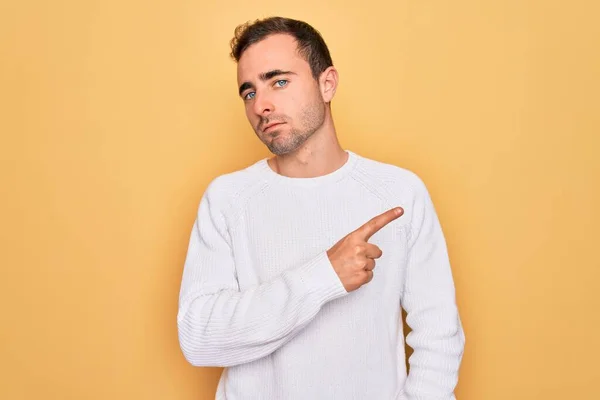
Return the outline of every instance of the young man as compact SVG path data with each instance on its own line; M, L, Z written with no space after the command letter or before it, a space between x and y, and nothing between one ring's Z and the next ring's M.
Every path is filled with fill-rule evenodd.
M221 366L225 367L218 386L216 399L303 400L332 400L453 399L465 339L455 301L455 290L444 237L426 187L415 174L395 166L374 161L339 147L330 107L338 82L338 75L321 35L305 22L282 18L271 18L238 27L231 44L233 57L238 63L238 86L248 119L259 138L275 156L213 180L201 200L191 236L182 280L178 318L179 340L186 359L195 366ZM415 350L410 359L410 373L406 371L401 306L407 311L407 323L412 329L406 341Z

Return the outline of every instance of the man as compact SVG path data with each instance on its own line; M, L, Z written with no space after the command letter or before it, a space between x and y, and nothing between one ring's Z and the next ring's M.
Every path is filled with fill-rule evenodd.
M271 18L238 27L231 43L233 58L238 62L237 79L247 117L259 138L275 156L213 180L201 199L191 236L181 284L178 323L180 345L187 360L195 366L221 366L225 367L218 386L216 399L305 400L325 399L330 400L453 399L464 346L464 335L455 301L455 291L444 237L427 189L416 175L404 169L365 158L339 146L330 107L339 80L327 47L319 33L304 22L282 18ZM415 350L410 359L410 373L406 371L401 306L407 311L407 322L411 329L406 342Z

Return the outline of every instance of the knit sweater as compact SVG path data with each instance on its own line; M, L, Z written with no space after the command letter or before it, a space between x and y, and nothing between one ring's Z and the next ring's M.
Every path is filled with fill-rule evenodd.
M334 172L314 178L293 178L276 174L264 158L244 169L215 177L203 194L191 233L181 284L177 322L181 349L188 362L195 366L224 366L216 394L216 400L452 400L464 347L465 338L455 300L455 289L444 236L428 191L420 178L406 169L369 159L347 150L349 160ZM369 241L380 248L384 254L376 262L373 280L354 291L346 292L326 253L335 243L373 217L397 205L404 209L404 214L373 235ZM405 341L414 351L409 360L410 369L407 374L401 307L407 311L407 324L412 328Z

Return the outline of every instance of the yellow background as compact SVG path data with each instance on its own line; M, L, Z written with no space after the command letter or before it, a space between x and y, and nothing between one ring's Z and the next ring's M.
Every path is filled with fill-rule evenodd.
M228 43L236 24L274 13L307 20L323 33L342 78L333 108L342 146L367 156L415 170L429 187L447 236L467 343L457 396L461 400L600 399L600 211L600 94L600 31L598 2L513 0L493 1L257 1L14 1L0 4L0 178L1 182L0 399L212 399L220 370L191 368L180 353L176 329L177 298L189 233L200 197L212 177L243 167L269 154L249 127L236 94L235 63L228 58Z

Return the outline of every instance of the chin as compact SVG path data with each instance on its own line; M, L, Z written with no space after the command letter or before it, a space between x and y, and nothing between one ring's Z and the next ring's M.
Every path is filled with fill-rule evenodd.
M282 156L290 153L295 149L290 149L286 147L279 146L275 146L269 145L268 147L271 153L275 154L273 155Z
M290 154L296 151L301 147L302 143L297 144L293 143L286 143L282 145L279 144L274 146L272 145L268 146L270 151L274 154L280 156Z

